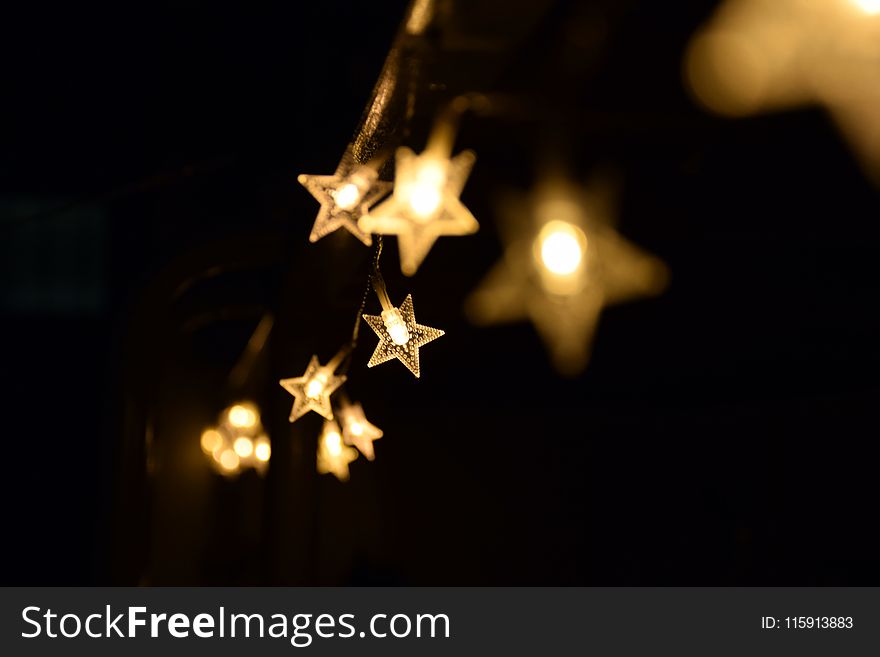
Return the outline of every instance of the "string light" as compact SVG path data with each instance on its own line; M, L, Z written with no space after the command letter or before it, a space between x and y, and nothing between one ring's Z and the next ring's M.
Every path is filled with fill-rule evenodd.
M342 433L345 444L354 446L370 461L374 460L375 456L373 442L383 436L383 431L368 421L365 416L361 403L350 403L345 400L338 410L338 414L342 427Z
M268 437L263 431L257 406L250 402L238 402L223 410L219 416L218 424L205 430L201 435L200 442L203 452L210 457L212 466L223 475L231 477L236 476L245 468L254 468L260 475L264 472L271 456L271 445Z
M342 433L338 424L335 420L329 419L324 422L318 445L316 466L319 473L324 474L331 473L341 481L348 481L350 476L349 469L349 464L357 458L358 452L344 443Z
M530 319L543 339L558 370L566 375L576 374L587 365L592 340L602 308L607 305L658 293L664 288L667 276L665 266L624 239L611 228L610 210L600 201L608 195L601 183L583 193L559 178L539 184L528 199L516 199L506 205L505 255L466 301L466 312L475 323L485 325Z
M361 231L397 236L402 272L409 277L415 273L438 238L442 236L455 236L472 234L480 228L472 213L458 200L476 159L473 151L464 151L451 158L453 125L450 117L441 116L424 151L418 155L406 146L397 149L395 161L395 181L392 195L358 220Z
M369 212L370 207L387 194L392 189L392 184L378 180L378 161L360 165L355 161L350 148L346 152L333 175L298 175L298 181L322 204L309 237L311 242L315 242L342 226L367 246L373 244L370 233L359 228L358 220Z
M419 348L443 335L444 331L416 323L414 315L412 296L408 295L399 307L394 307L391 303L381 274L375 269L373 279L373 286L382 307L382 314L378 316L364 314L363 318L380 339L368 364L368 368L397 358L418 378L420 374Z
M334 374L335 369L346 355L348 351L342 351L325 365L321 365L316 354L312 357L304 374L299 377L283 379L278 383L294 397L294 403L289 418L289 422L294 422L308 412L313 411L328 419L332 419L333 415L330 397L346 380L347 376Z

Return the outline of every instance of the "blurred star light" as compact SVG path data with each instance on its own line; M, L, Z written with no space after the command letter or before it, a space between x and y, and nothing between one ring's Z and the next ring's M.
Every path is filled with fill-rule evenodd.
M344 402L338 410L339 421L342 423L343 439L346 445L351 445L357 448L364 457L371 461L375 458L373 442L383 436L383 431L368 421L365 416L361 403L354 403Z
M691 41L685 59L684 70L687 83L696 98L709 109L728 116L742 116L814 103L826 106L842 131L860 156L866 171L880 181L880 17L880 0L727 0Z
M640 250L620 236L611 225L605 185L594 184L590 190L581 190L560 179L550 179L537 186L528 198L510 197L502 208L502 236L506 242L504 256L466 301L466 313L476 324L487 325L530 319L550 351L555 366L562 374L575 375L586 366L600 313L604 306L658 293L665 287L668 272L662 262Z
M237 476L243 469L252 468L262 475L270 458L271 450L269 438L265 434L261 423L259 411L256 405L250 402L239 402L222 411L216 426L208 428L202 433L200 441L202 451L210 457L210 463L219 473L229 477Z
M325 420L319 440L317 452L317 469L319 473L324 474L331 473L341 481L348 481L350 476L349 469L349 464L357 458L358 454L357 450L344 444L342 433L338 424L335 420Z

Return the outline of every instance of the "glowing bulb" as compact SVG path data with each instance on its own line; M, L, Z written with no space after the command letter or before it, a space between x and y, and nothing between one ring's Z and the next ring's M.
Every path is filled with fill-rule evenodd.
M350 432L355 436L360 436L364 433L364 429L363 425L359 422L355 420L350 422L348 427Z
M384 324L394 344L401 346L407 344L410 338L410 335L405 322L400 312L396 307L391 309L382 311L381 316Z
M352 183L347 183L333 193L335 203L338 208L344 210L350 210L355 207L360 199L360 192L357 186Z
M241 436L234 441L233 446L235 453L242 458L247 458L253 453L254 447L249 437Z
M271 453L271 448L270 444L266 441L261 441L257 443L254 452L256 458L260 461L266 462L270 459Z
M583 257L583 248L586 244L586 237L579 228L566 222L555 220L547 223L541 231L539 236L540 250L540 258L544 267L552 273L561 276L568 276L575 273L581 264Z
M214 453L222 444L222 437L220 433L213 429L208 429L202 433L201 440L201 446L204 452L210 454Z
M236 428L251 428L258 422L257 415L253 408L248 405L236 404L230 408L227 414L228 420L231 425Z
M305 392L307 397L314 399L318 398L323 392L328 379L327 373L323 371L319 371L311 378L305 388Z
M870 15L874 15L880 13L880 0L854 0L855 4L864 12Z
M219 462L223 469L229 472L236 470L239 466L240 461L238 455L231 449L225 449L220 456Z
M428 219L436 212L441 203L442 198L441 194L445 181L446 174L444 164L440 161L431 159L424 162L418 169L415 175L415 179L410 187L408 197L408 203L418 218L423 219Z
M332 430L326 433L324 437L324 444L329 453L333 456L339 456L342 452L342 438L338 431Z

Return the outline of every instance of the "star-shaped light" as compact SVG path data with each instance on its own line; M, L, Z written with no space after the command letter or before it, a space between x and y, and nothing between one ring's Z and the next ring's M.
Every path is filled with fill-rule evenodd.
M357 450L344 444L341 432L338 423L334 420L326 420L323 427L318 446L316 463L318 472L322 474L332 473L341 481L346 481L350 478L349 464L357 458L358 454Z
M381 316L363 315L364 319L378 336L380 340L367 366L372 367L395 358L399 359L416 377L420 377L419 348L443 335L444 331L416 323L411 294L407 296L399 308L392 307L382 312Z
M309 238L313 243L342 226L369 247L372 243L371 234L358 228L358 220L368 213L370 207L388 193L392 187L391 183L378 180L378 171L371 166L356 163L349 149L347 150L333 175L298 175L298 181L322 204Z
M408 148L402 147L397 150L394 190L392 196L361 217L359 227L363 232L393 235L397 235L402 273L413 276L439 236L470 235L479 229L479 223L459 199L460 195L475 161L475 155L470 151L463 151L451 159L435 149L429 149L418 155Z
M575 374L585 367L590 354L590 347L602 308L607 305L657 293L665 287L666 268L659 260L646 254L620 236L611 226L600 201L604 195L600 192L584 195L561 181L550 181L538 187L529 200L517 199L506 206L505 255L467 300L466 311L476 323L486 325L530 319L545 343L558 370L565 374Z
M311 358L305 373L300 377L280 380L280 385L294 396L294 402L289 419L290 423L295 421L309 411L314 411L328 419L333 419L333 414L330 399L331 394L346 380L346 376L336 376L328 365L321 365L316 355Z
M360 403L343 403L338 410L339 419L342 425L343 438L346 445L354 445L371 462L375 457L373 442L383 436L383 431L367 420Z
M827 107L851 144L860 154L866 169L880 180L880 79L880 1L871 0L726 0L708 23L692 39L685 61L686 78L696 97L711 110L730 116L743 116L817 102Z

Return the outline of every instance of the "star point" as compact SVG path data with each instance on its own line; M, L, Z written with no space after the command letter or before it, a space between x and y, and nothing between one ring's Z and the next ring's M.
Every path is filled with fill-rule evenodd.
M311 410L328 419L332 419L333 415L330 397L345 381L347 377L343 375L335 375L328 366L320 364L317 356L313 355L304 374L299 377L283 379L278 383L294 397L294 403L289 418L289 422L294 422Z
M379 337L379 342L367 366L372 367L396 358L402 362L416 377L420 378L419 348L445 334L443 330L418 324L415 319L411 293L398 308L392 308L383 312L381 316L363 314L363 318Z

